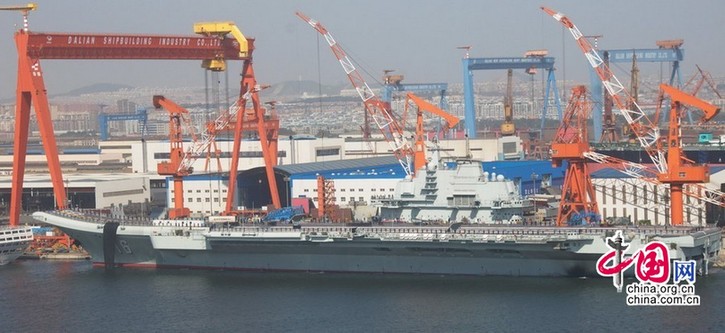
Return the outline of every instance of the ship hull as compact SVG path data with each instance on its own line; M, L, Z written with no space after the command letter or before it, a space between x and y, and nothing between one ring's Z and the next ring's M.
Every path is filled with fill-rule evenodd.
M456 233L444 234L444 229L407 228L405 233L391 234L392 229L365 227L370 229L367 237L356 237L345 233L351 230L360 235L362 228L319 227L301 231L292 228L262 229L256 227L219 230L202 227L167 227L122 225L116 231L115 237L109 238L101 223L77 221L73 219L35 213L36 219L56 226L81 243L90 254L94 263L111 267L136 267L279 271L380 273L499 276L596 276L596 260L608 250L601 235L572 236L560 235L527 237L508 233L513 229L502 227L491 229L501 234L475 235ZM697 259L700 265L707 266L707 259L717 255L721 238L718 230L695 237L689 235L679 237L677 250L670 254L672 258ZM643 244L634 237L632 245L635 249ZM112 259L104 249L112 249ZM427 233L434 229L441 234ZM320 230L330 231L326 236Z

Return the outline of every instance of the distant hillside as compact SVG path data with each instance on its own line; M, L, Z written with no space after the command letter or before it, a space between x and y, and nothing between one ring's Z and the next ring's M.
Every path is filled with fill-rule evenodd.
M71 90L65 93L52 95L51 97L76 96L87 94L107 92L114 92L122 89L126 89L133 88L133 86L111 83L98 83Z
M108 92L114 92L122 89L135 88L132 86L120 84L108 83L98 83L79 88L63 93L57 94L53 94L49 95L50 98L57 97L68 97L79 96L85 94L99 93ZM0 99L0 103L4 104L7 103L15 103L15 97L6 98Z
M320 87L317 82L306 80L301 81L287 81L274 84L269 88L262 91L262 96L271 96L280 97L284 96L291 97L299 97L303 95L316 96L320 94L320 89L323 95L339 95L340 91L343 87L341 86L323 85Z

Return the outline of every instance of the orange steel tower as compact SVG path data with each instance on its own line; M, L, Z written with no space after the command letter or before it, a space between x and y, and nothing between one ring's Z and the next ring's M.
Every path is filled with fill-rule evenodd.
M334 181L330 179L327 179L321 175L317 175L318 199L318 219L322 219L326 217L331 219L335 218L334 214L334 210L335 194Z
M240 109L235 122L235 133L230 171L228 195L225 211L225 214L231 214L234 210L234 197L236 189L236 182L240 151L243 128L249 124L256 124L265 164L265 170L271 195L272 203L275 208L281 208L281 204L273 168L277 163L278 151L277 146L278 132L278 128L267 130L265 122L265 109L261 107L258 93L262 88L257 83L254 73L251 60L244 63L240 95ZM247 110L246 106L248 101L252 101L252 108Z
M692 161L687 159L682 151L681 130L680 126L683 110L682 106L690 106L702 110L704 114L700 121L701 123L709 121L720 112L720 108L665 84L660 85L661 92L670 96L671 102L668 142L667 155L668 172L658 173L657 178L660 182L670 185L671 219L673 225L680 225L683 221L683 185L690 183L701 183L709 181L708 167L704 165L697 165Z
M599 211L587 164L587 158L583 155L590 150L587 133L587 118L592 106L590 101L586 98L587 91L585 86L577 86L572 89L572 94L568 104L561 124L552 143L552 163L555 168L561 166L563 161L569 161L562 189L562 194L556 221L558 226L566 226L575 213L589 218L594 214L598 215Z

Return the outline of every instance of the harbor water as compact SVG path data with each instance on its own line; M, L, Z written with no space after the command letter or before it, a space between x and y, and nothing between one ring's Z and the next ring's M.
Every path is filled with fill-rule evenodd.
M625 301L626 294L617 293L610 279L421 276L413 275L280 273L179 270L118 269L111 271L91 266L89 261L70 261L60 262L27 260L0 267L0 332L364 332L669 332L680 331L703 332L725 332L725 322L721 310L725 305L725 271L714 269L708 277L698 279L695 286L701 301L701 306L629 307Z

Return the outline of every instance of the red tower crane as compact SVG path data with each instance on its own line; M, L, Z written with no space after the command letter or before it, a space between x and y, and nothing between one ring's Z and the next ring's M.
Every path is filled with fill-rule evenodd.
M712 119L720 112L720 108L708 103L668 85L661 84L660 88L663 93L670 96L671 104L667 154L668 170L664 173L659 173L657 177L659 181L670 185L671 211L672 225L682 224L683 218L683 184L709 182L709 172L707 165L696 165L693 161L686 159L682 150L681 133L680 125L683 111L682 106L690 106L702 110L704 114L700 122L706 122Z
M169 113L170 117L169 126L170 160L158 163L157 170L159 175L173 176L174 202L174 207L169 209L169 218L174 219L188 217L190 214L190 210L184 206L184 202L183 177L191 174L192 169L180 167L185 154L183 147L183 135L182 122L188 124L188 111L182 107L162 96L153 96L153 107L166 109Z
M393 116L388 105L377 97L373 92L367 83L350 60L344 50L335 40L327 29L320 23L308 17L304 14L296 11L296 15L309 24L324 37L363 102L366 112L373 120L389 144L392 151L405 171L406 175L414 175L416 170L412 167L412 160L414 152L412 147L404 134L404 129Z
M55 138L48 103L47 93L40 64L40 59L104 59L163 60L202 60L205 68L212 70L223 70L225 60L244 60L242 88L240 100L246 101L256 95L259 88L256 84L251 64L251 55L254 48L253 39L245 38L231 23L223 22L195 25L195 31L206 34L203 36L156 35L138 34L131 35L117 34L59 33L41 33L31 32L26 28L15 33L15 40L18 52L17 98L15 117L14 159L13 164L10 216L10 224L18 224L21 207L21 200L27 149L29 119L31 104L36 113L42 140L46 153L57 207L62 208L66 207L66 197ZM268 165L267 170L272 196L277 192L273 174L269 177L275 160L264 158ZM256 105L250 113L261 114L262 110ZM264 146L269 147L266 134L261 140ZM234 156L235 160L239 158L237 149ZM234 139L238 141L242 138L237 134ZM229 32L235 37L226 37ZM230 190L236 185L231 183Z
M660 173L667 173L667 163L665 152L659 147L660 135L659 129L656 124L649 119L629 93L600 56L596 50L569 18L562 14L545 7L541 7L541 9L558 21L568 29L572 35L591 66L592 66L602 82L604 87L636 136L640 144L645 150L655 166Z
M215 139L221 131L228 130L238 132L233 121L238 117L244 117L237 112L242 109L238 100L229 110L220 115L214 120L206 124L205 131L198 136L192 131L192 142L185 151L183 147L181 124L182 119L188 129L193 129L185 115L190 114L187 110L162 96L154 96L153 103L156 108L163 108L170 112L170 139L171 149L170 160L158 163L158 174L163 175L173 176L174 190L174 208L169 210L169 217L173 219L178 218L188 217L190 212L184 207L183 186L183 177L193 173L193 164L205 151L209 151L216 143ZM260 130L257 123L251 121L245 122L239 132L245 132L256 130L262 135L266 135L270 142L274 142L268 149L270 154L277 156L277 135L279 128L279 121L274 113L269 118L264 120L264 127ZM234 209L228 204L224 214L232 214ZM227 197L227 202L232 201L234 194L233 193ZM229 174L236 174L236 169Z
M600 214L587 163L584 153L590 150L587 133L587 118L592 106L587 98L587 91L585 86L577 86L572 89L572 94L568 104L561 124L552 143L552 162L554 167L560 167L565 159L569 162L562 188L562 194L556 221L558 226L567 225L575 213L587 217Z
M712 91L718 98L722 99L721 95L717 89L717 86L714 82L710 73L701 69L699 65L695 65L698 71L695 75L693 75L683 87L683 89L689 87L692 83L694 86L692 89L691 95L696 96L703 85L706 82ZM694 80L697 79L697 81Z
M411 102L417 106L416 119L415 144L414 155L414 170L419 170L426 165L427 160L426 156L425 137L423 126L423 110L441 117L446 121L446 126L440 130L444 132L454 127L460 122L459 118L446 112L438 107L426 101L412 93L407 93L404 113L405 115Z
M698 184L707 179L707 169L692 165L691 161L683 161L680 144L679 121L679 111L672 111L678 109L682 104L694 106L702 109L705 113L703 121L711 119L718 113L708 104L669 86L664 85L660 87L668 93L674 94L674 98L680 99L678 104L673 106L669 117L676 122L670 124L669 150L662 146L659 130L655 123L650 121L634 99L624 87L591 45L569 18L562 14L542 6L541 9L568 28L578 45L597 74L608 92L652 161L656 169L654 173L659 181L667 180L671 191L680 198L672 200L671 205L674 225L682 223L682 213L683 207L682 194L686 194L721 207L725 207L725 193L716 190L712 190ZM588 152L584 155L597 162L604 163L612 162L621 170L637 177L644 177L643 174L650 170L646 167L635 163L618 161L604 155L592 152ZM675 173L670 172L669 168L674 168Z

